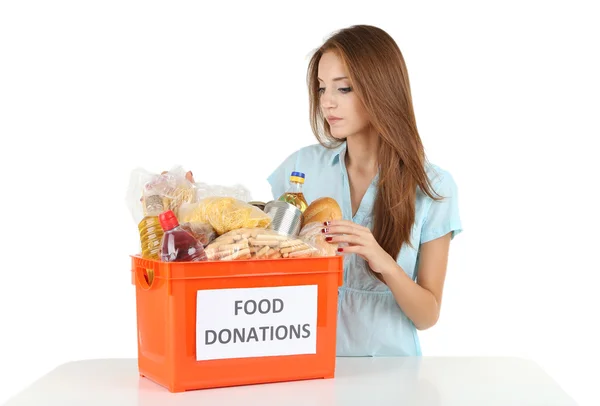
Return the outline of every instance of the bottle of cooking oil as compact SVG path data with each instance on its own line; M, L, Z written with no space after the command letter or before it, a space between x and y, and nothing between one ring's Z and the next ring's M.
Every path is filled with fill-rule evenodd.
M292 172L290 179L290 186L286 192L280 196L278 200L286 202L296 206L303 214L306 209L308 205L305 198L303 194L302 187L304 183L305 179L305 174L300 172Z
M143 258L156 260L160 260L161 245L164 232L159 221L159 215L164 211L163 198L159 195L150 195L145 197L144 198L144 208L145 216L140 222L138 226L140 236L141 248L141 254Z

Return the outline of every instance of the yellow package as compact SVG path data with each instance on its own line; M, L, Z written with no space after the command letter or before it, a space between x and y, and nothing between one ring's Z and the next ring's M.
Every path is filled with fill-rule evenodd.
M229 197L208 197L194 204L182 206L179 213L181 222L198 222L209 223L214 229L218 235L222 235L230 231L245 228L266 228L270 226L272 220L271 217L256 207L240 200Z

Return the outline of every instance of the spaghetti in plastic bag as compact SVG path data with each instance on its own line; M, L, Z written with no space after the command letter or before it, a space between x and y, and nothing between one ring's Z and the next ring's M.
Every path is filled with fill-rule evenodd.
M197 201L195 184L189 179L183 168L177 166L170 170L159 174L153 173L141 168L134 169L131 173L128 187L126 195L126 203L135 222L139 223L145 215L144 208L144 201L145 197L153 195L158 195L162 197L164 210L171 210L177 215L182 204L186 204L193 203Z
M126 202L129 210L136 224L140 222L146 213L144 211L144 197L152 195L160 195L163 199L164 210L172 210L181 222L180 213L181 207L189 205L210 197L227 197L239 200L243 202L248 202L252 200L251 192L241 184L230 186L211 184L195 181L191 172L187 172L180 166L175 166L171 170L160 173L153 173L141 168L134 169L131 173L126 196Z
M181 207L180 212L180 222L201 222L210 224L219 236L231 231L243 228L266 228L270 226L272 220L270 216L256 207L240 200L229 197L208 197L194 204L188 204Z
M319 251L314 247L302 240L298 238L279 233L275 230L259 228L241 228L229 232L218 237L210 244L206 247L205 252L209 260L217 261L263 259L296 258L311 257L316 255Z
M160 174L152 178L152 180L144 185L144 197L148 194L157 194L163 197L164 211L171 210L179 218L179 210L182 204L197 202L195 185L186 176L186 172L180 167L176 167L168 171Z

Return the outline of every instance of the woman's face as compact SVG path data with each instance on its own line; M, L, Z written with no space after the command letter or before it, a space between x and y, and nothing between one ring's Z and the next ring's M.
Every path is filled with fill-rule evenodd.
M369 123L368 115L362 103L353 91L352 86L347 73L341 60L334 52L328 51L323 54L319 62L318 69L320 104L321 109L325 118L329 124L331 135L337 139L344 139L358 133L363 133L368 131Z

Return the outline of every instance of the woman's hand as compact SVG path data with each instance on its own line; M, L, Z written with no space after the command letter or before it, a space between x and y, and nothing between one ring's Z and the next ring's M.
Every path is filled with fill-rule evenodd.
M338 248L338 251L344 253L355 253L367 261L370 267L373 271L383 275L387 272L392 271L396 268L396 261L377 242L370 229L347 220L334 220L324 223L323 233L327 234L326 241L333 243L347 243L348 246Z

